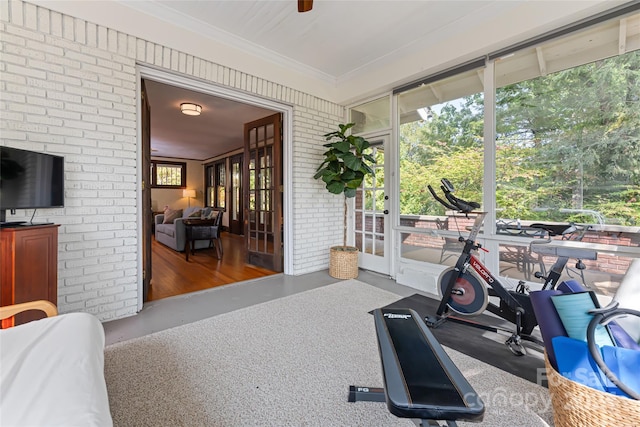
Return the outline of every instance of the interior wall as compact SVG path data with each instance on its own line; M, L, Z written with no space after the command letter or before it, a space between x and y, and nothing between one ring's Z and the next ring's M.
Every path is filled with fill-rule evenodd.
M151 204L153 212L163 211L166 206L175 209L183 209L189 206L204 206L205 197L204 196L204 168L202 162L197 160L189 160L174 158L166 158L152 157L151 160L185 162L187 165L187 189L192 189L196 190L196 197L189 199L182 197L183 189L161 188L151 188Z
M17 0L0 4L0 34L3 52L0 56L0 85L3 101L0 105L0 144L65 156L65 208L38 209L35 221L58 223L58 308L61 313L83 311L94 314L102 321L131 316L141 308L141 220L140 197L142 160L139 142L139 67L143 66L268 100L292 107L291 129L286 130L292 146L290 156L295 159L292 170L284 171L291 183L292 201L290 224L292 247L291 274L301 274L328 268L328 247L341 243L342 198L326 193L322 184L312 178L322 158L324 140L322 135L335 129L336 124L344 120L344 107L320 98L137 37L25 2ZM30 220L33 210L18 210L9 220Z

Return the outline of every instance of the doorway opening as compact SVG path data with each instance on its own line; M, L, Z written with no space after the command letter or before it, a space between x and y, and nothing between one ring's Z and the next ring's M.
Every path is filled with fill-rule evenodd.
M141 171L149 170L148 159L154 158L186 160L187 188L195 186L196 198L182 199L182 189L172 190L149 188L147 194L141 190L142 206L150 205L142 211L142 225L140 235L143 257L143 281L140 287L141 300L148 301L284 272L288 269L290 245L285 245L290 226L287 221L291 197L287 180L290 152L291 108L282 105L184 77L148 69L141 69L141 85L146 94L141 94L141 104L148 100L147 124L141 123L141 134L148 128L148 139L141 135ZM223 212L222 259L218 259L214 248L199 249L187 262L184 252L173 249L155 240L152 228L145 226L147 221L153 225L154 217L168 205L186 205L186 200L193 206L209 207ZM255 181L247 179L249 164L255 169L256 163L248 152L244 125L269 116L278 116L283 125L278 127L279 140L268 142L278 144L279 161L269 166L271 173L276 166L279 181L272 184L278 193L267 194L262 187L255 188ZM279 246L282 262L275 266L260 265L249 258L248 219L256 215L249 207L255 207L256 195L281 202L271 210L278 212ZM186 128L179 126L181 119L179 105L184 102L192 102L202 106L201 117L190 117L199 121L190 121ZM229 126L229 119L224 116L226 110L238 118L244 117L242 123L222 136L202 136L209 126L221 132L219 119ZM215 182L216 170L208 167L225 160L223 182ZM177 140L178 158L170 148ZM272 153L271 148L262 147L263 153ZM258 170L265 162L261 155ZM149 154L144 156L146 143ZM266 211L258 213L263 219Z

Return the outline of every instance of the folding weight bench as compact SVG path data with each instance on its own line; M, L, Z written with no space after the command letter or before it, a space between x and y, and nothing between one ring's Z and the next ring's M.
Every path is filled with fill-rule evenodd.
M386 401L389 411L398 417L420 419L423 427L441 425L439 421L445 421L447 426L457 426L456 420L481 421L484 413L484 403L445 352L419 315L412 309L377 309L373 312L383 372L384 388L350 386L349 402L362 401Z

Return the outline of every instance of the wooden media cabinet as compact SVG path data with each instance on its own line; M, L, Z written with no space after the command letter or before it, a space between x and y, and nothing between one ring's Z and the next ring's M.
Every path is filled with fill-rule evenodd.
M21 224L14 227L8 227L0 229L0 306L4 306L37 300L48 300L57 306L58 225L51 224L41 225L31 225ZM28 311L7 319L2 320L2 329L45 317L42 312L34 311Z

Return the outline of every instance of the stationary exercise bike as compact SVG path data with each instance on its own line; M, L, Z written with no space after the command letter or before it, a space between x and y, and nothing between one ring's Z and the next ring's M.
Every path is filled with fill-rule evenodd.
M433 197L446 208L468 215L470 213L477 215L468 238L460 236L458 240L464 244L461 255L454 266L443 271L438 280L438 289L442 296L435 318L430 316L425 319L429 327L437 327L445 321L450 320L494 332L507 332L511 336L504 342L515 355L520 356L527 354L521 340L543 344L535 337L531 336L531 332L538 325L525 282L520 280L515 290L508 290L472 252L482 249L482 245L475 241L484 221L487 212L475 212L481 204L460 199L453 194L454 188L447 179L441 179L441 187L446 201L438 196L430 185L428 187ZM514 330L486 325L475 321L458 317L454 314L465 316L474 316L480 314L486 310L516 325ZM559 279L568 257L560 256L546 277L536 275L544 280L543 289L553 289ZM489 301L489 297L499 297L499 303L495 304Z

